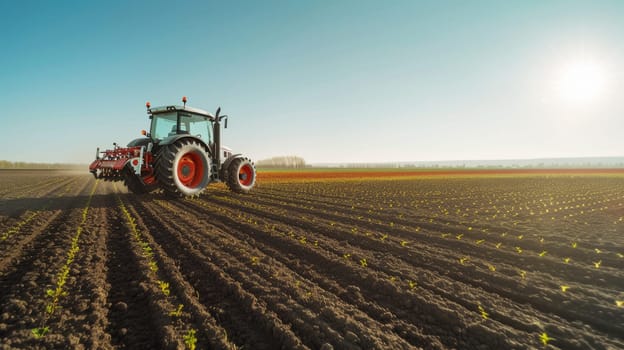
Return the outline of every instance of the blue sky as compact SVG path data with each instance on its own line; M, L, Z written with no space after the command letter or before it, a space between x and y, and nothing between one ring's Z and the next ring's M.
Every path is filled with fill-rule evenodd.
M300 155L310 162L360 162L598 156L622 156L624 150L624 1L230 1L25 1L0 1L0 93L1 117L0 159L18 161L89 163L97 148L130 141L149 125L143 103L150 100L153 106L175 104L186 94L189 105L213 111L219 106L231 117L224 138L227 145L258 160L279 155ZM576 95L563 96L560 87L568 65L589 60L601 75L584 85L596 84L594 94L582 87Z

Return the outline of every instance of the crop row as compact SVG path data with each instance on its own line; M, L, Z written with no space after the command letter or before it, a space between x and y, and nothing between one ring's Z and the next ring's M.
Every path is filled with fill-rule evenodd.
M185 305L176 301L179 297L172 295L170 282L160 275L160 268L151 244L146 240L146 236L140 230L136 220L126 206L124 202L118 194L116 194L118 204L136 245L141 250L141 256L149 270L147 277L162 294L161 299L165 299L160 305L167 305L162 307L169 307L168 313L166 312L172 326L181 334L181 339L188 350L195 350L197 346L197 330L188 324L188 320L183 322L183 319L189 319L188 314L183 317Z
M0 237L0 240L5 241L11 236L17 234L40 214L46 211L56 198L54 197L49 197L43 205L35 210L26 210L22 215L20 220L16 222L9 228L4 231ZM69 193L75 180L73 180L63 184L63 191L57 196L61 197ZM51 193L55 192L59 188L53 187L48 191L47 189L42 196L47 196Z
M65 286L70 273L70 268L76 257L76 255L80 249L79 244L81 235L84 229L84 225L87 219L92 198L97 188L99 181L96 181L93 186L86 203L81 213L81 220L78 225L74 236L71 241L71 245L67 253L65 262L56 276L56 282L53 289L47 289L45 293L49 300L46 306L45 311L47 315L52 315L57 308L60 298L67 295L67 293ZM37 338L43 337L49 330L47 323L48 317L44 317L42 323L39 327L33 329L32 334Z

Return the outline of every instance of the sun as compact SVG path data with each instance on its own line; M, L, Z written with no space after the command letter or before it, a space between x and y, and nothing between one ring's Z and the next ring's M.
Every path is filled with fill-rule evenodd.
M557 89L560 98L571 104L588 104L597 100L604 95L606 86L606 74L602 65L597 62L588 60L578 60L566 64L562 66L559 72L559 76L557 82Z

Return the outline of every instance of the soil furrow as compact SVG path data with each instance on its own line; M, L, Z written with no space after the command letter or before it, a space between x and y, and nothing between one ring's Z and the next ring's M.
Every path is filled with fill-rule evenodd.
M27 248L34 244L37 245L49 240L54 233L52 226L66 222L67 215L69 211L68 209L72 203L68 201L65 206L58 209L36 217L32 224L26 225L17 232L19 239L10 237L0 242L0 275L5 274L12 265L24 258L31 261L36 258L37 254L32 252L42 251L41 250ZM82 193L86 191L89 186L90 182L85 182L83 186L78 189L77 193ZM29 262L23 262L21 266L28 266ZM62 219L58 217L62 214ZM45 235L45 237L40 236Z
M179 254L172 255L168 255L165 250L154 238L153 230L149 230L149 226L144 223L143 216L136 211L136 202L129 198L128 199L132 204L131 212L136 215L138 226L142 228L145 232L144 237L152 248L155 253L155 258L158 267L158 271L162 272L168 280L172 282L170 288L172 293L182 302L178 307L182 306L177 317L182 317L182 314L188 314L188 321L191 322L200 330L197 343L198 348L203 348L209 346L216 349L231 349L236 348L236 345L228 340L228 335L227 331L218 325L216 320L211 316L209 310L199 301L199 293L185 278L179 266L178 260L171 257L172 256L177 258ZM172 242L166 242L165 247L170 246Z
M212 184L201 198L175 199L156 193L138 197L110 181L93 186L93 177L65 172L0 171L0 349L100 348L105 349L414 349L523 349L527 348L600 349L624 349L624 191L624 177L620 174L602 175L548 174L513 176L447 176L400 178L366 179L353 172L350 179L273 180L261 176L250 196L230 192L225 184Z
M183 241L190 240L191 242L181 244L189 246L202 246L204 251L214 252L211 259L221 259L229 265L228 273L239 280L249 290L257 290L256 295L271 295L270 300L261 297L273 310L277 310L281 319L288 323L295 324L302 319L306 325L294 325L293 329L307 345L314 347L320 347L327 336L320 333L311 338L314 329L322 329L324 324L313 317L306 320L308 313L317 314L323 313L323 309L329 305L333 305L359 321L351 323L351 330L357 333L361 340L376 348L389 346L404 347L398 339L393 339L384 334L369 334L373 329L384 328L381 323L377 323L363 315L361 311L341 302L336 305L338 298L313 287L307 294L303 292L305 279L301 275L292 273L289 268L268 256L263 256L262 252L244 243L249 239L245 234L226 227L223 231L206 222L179 218L168 223L175 227L183 220L189 229L168 229L172 231L193 232L209 231L211 236L219 236L218 241L229 243L223 244L216 243L214 238L208 239L203 235L190 234L179 238ZM274 285L276 271L279 271L280 279L290 281L275 290L259 292L266 285ZM309 310L293 319L295 314L291 312L279 312L282 306L287 304L289 309ZM253 259L260 261L270 260L270 265L255 263ZM323 299L323 306L319 306L318 297ZM228 260L228 256L236 258L235 260ZM254 252L260 256L250 256ZM299 284L293 287L292 283ZM332 339L326 339L329 343Z
M206 306L217 321L227 332L228 339L238 346L265 349L278 348L283 345L287 348L298 347L300 342L279 320L274 314L258 303L254 295L244 290L238 282L218 265L213 263L211 256L205 256L192 246L186 246L184 251L179 244L164 244L172 237L164 235L169 231L153 229L149 233L170 256L176 256L186 280L196 289L201 303ZM160 221L162 214L152 213L151 218ZM197 255L201 257L197 259L190 258Z
M155 349L161 347L159 337L155 336L159 327L156 318L160 316L151 312L150 300L148 296L149 292L137 257L132 250L130 232L123 223L124 219L116 205L108 208L107 213L109 226L106 241L107 252L106 259L106 280L109 287L107 295L107 304L109 308L107 317L108 321L107 333L111 335L111 340L113 347L121 349Z
M274 247L281 251L275 254L275 259L283 261L287 266L293 266L294 261L282 260L282 257L295 256L297 260L306 261L306 264L301 265L303 269L317 269L321 275L341 276L335 280L346 290L354 285L359 287L366 298L380 305L382 309L387 309L393 313L401 315L409 320L416 326L423 329L427 338L423 345L436 343L435 337L446 337L442 339L450 342L445 346L458 346L455 339L447 336L451 329L462 323L472 323L457 317L458 313L452 310L458 308L447 301L428 294L428 298L433 298L436 302L429 301L417 294L398 287L391 282L387 276L381 276L369 270L358 268L339 257L333 256L320 250L309 249L304 246L278 235L268 235L259 229L230 219L236 215L222 215L212 212L210 216L216 219L215 224L219 229L226 230L232 228L250 235L250 239L260 240L269 247ZM353 303L358 301L348 297L350 296L342 291L338 295L348 303ZM415 313L406 313L404 301L409 303L408 309L414 309ZM444 305L437 309L431 309L432 305ZM425 319L421 316L424 310L428 315ZM301 272L305 276L309 276L309 272ZM496 338L495 333L489 336ZM411 334L412 339L417 334ZM369 289L373 286L374 290Z
M618 336L620 326L611 323L584 310L596 309L595 300L584 300L586 306L582 309L569 310L566 306L568 302L563 295L549 292L543 289L535 289L529 284L516 282L519 278L507 278L503 276L498 277L505 279L498 282L492 281L493 275L486 270L482 272L476 269L459 270L457 261L440 260L438 256L425 255L420 258L420 252L429 250L428 246L424 246L416 250L414 254L409 255L397 253L403 260L415 266L425 267L441 275L446 275L454 280L463 282L478 289L483 288L489 292L500 295L510 300L521 301L530 303L537 309L548 314L567 314L569 322L574 322L579 319L600 329L607 333ZM344 233L342 239L349 241L369 251L377 251L381 254L387 253L388 247L366 237L361 237L356 240L351 238L349 233ZM268 212L257 213L262 221L268 217L301 229L309 228L312 223L303 224L299 221L295 221L279 215L275 216ZM610 314L607 318L611 320L617 316L612 307L604 305L599 309L601 314ZM334 228L328 232L326 227L314 226L314 232L322 232L329 237L336 236L337 232ZM219 201L220 205L229 206L234 209L240 209L227 202ZM243 207L247 213L255 211L247 207ZM556 285L552 291L559 290ZM482 277L474 277L475 273ZM553 303L553 298L558 301Z
M31 330L44 325L47 317L46 308L48 301L46 295L46 290L53 288L52 284L66 257L66 253L80 217L80 209L67 209L40 229L36 230L36 238L31 241L6 259L7 264L0 265L3 269L0 278L1 285L8 287L0 289L0 303L3 307L3 311L0 329L0 338L10 338L12 346L40 347L41 343L33 337ZM22 292L24 288L29 289L27 293ZM84 192L88 184L80 192Z
M108 324L107 314L108 308L106 303L107 293L109 289L105 279L106 273L106 242L109 226L106 207L112 203L106 194L108 190L103 184L99 184L94 200L90 202L90 208L83 226L78 245L80 249L77 254L75 260L72 264L66 288L66 294L59 300L58 310L48 321L46 325L50 330L46 336L50 343L54 339L54 347L71 348L81 347L103 349L112 349L111 338L106 331Z
M513 232L507 231L505 237L497 237L496 242L501 243L504 249L495 248L494 243L481 244L486 240L475 237L469 241L471 232L476 232L477 227L454 226L427 223L423 222L416 222L419 231L409 229L414 227L413 217L409 217L410 220L394 218L376 214L375 218L378 224L344 215L337 215L289 204L270 203L260 206L259 204L264 202L260 199L253 202L253 206L241 203L236 203L244 206L249 210L255 210L266 213L265 208L270 208L269 212L275 215L276 210L282 209L289 213L296 213L308 216L312 215L323 222L330 219L344 225L363 228L376 232L389 233L396 237L411 240L428 232L448 234L450 239L441 238L434 234L426 238L428 244L453 252L458 251L470 251L487 258L494 263L498 262L517 264L518 254L512 247L520 246L525 254L520 258L526 270L553 271L557 270L565 271L565 277L569 282L587 283L587 271L593 267L592 262L596 260L595 252L582 248L576 249L564 247L560 245L546 245L526 240L510 240L506 237L515 237ZM593 272L601 276L597 281L588 281L594 285L624 288L624 278L617 271L621 271L624 267L624 261L614 254L610 255L604 254L600 257L602 262L603 270ZM561 251L566 250L566 255L555 257L551 254L544 257L538 256L545 251ZM458 235L467 236L460 240L455 240L451 238ZM223 201L225 197L214 197L210 200L218 200ZM585 266L579 266L578 261L586 261ZM572 264L565 262L565 258L571 259ZM479 229L487 231L493 227L489 227ZM604 267L609 267L615 270L609 271ZM391 222L396 225L387 226Z

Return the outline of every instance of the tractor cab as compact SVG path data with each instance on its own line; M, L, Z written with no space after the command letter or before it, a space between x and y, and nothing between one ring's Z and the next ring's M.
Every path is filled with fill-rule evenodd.
M212 142L214 117L208 112L194 108L183 106L168 106L164 107L152 108L148 110L151 121L149 136L156 144L164 140L169 141L173 139L177 139L179 135L191 135L198 138L208 145Z

